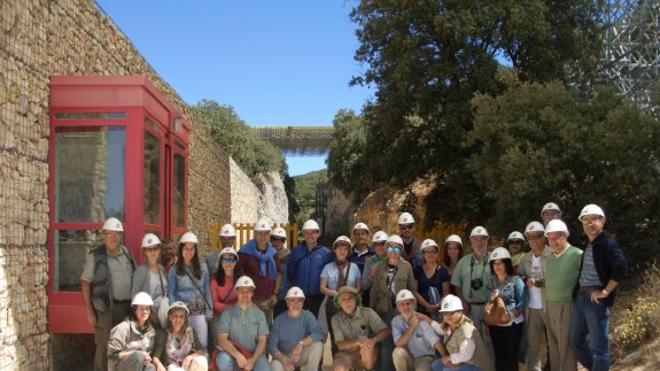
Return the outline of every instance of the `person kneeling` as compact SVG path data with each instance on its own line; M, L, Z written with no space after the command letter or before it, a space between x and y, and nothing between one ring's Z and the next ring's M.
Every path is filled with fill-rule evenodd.
M438 335L432 330L429 323L425 321L426 316L414 311L414 308L416 300L412 292L406 289L398 291L396 298L396 305L400 314L393 318L391 325L393 339L396 347L392 353L394 366L397 371L429 370L435 355L435 349L441 354L447 354L443 346Z
M486 348L479 332L469 318L463 314L463 308L461 300L456 296L452 295L448 295L443 298L439 312L444 315L442 324L431 320L431 327L440 335L444 336L443 343L449 355L443 356L440 360L436 360L431 364L432 371L487 371L495 369L494 361L491 354Z
M181 302L175 302L169 305L167 329L159 330L156 337L156 343L154 349L153 360L157 367L157 371L206 371L208 368L207 353L201 345L191 326L189 326L189 311L185 303Z
M326 335L311 312L303 309L305 296L301 289L294 286L289 289L286 295L286 304L289 311L279 314L273 324L268 341L268 349L273 358L271 368L275 371L285 370L292 371L296 368L300 368L306 371L317 371L323 356L323 348Z
M241 276L234 285L238 295L238 302L223 312L216 330L218 344L221 349L215 360L217 367L219 371L232 371L237 367L243 369L259 371L270 371L270 366L265 356L266 342L269 332L264 312L252 302L255 286L253 280L246 276Z
M360 306L361 298L357 289L347 286L343 286L334 297L335 304L341 311L335 314L331 321L333 330L335 335L336 345L339 351L336 355L332 366L334 371L341 371L354 369L359 366L368 370L373 369L377 359L378 349L377 345L390 335L389 329L376 312L371 309Z

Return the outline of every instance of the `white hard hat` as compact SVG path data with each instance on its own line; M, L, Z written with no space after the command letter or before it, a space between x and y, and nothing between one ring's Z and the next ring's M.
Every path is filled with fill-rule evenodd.
M514 231L510 233L507 239L507 241L516 240L522 240L524 241L525 239L522 233L518 231Z
M454 242L460 244L462 247L463 243L461 237L455 234L451 234L445 241L445 246L447 243Z
M489 262L499 259L511 259L511 255L507 248L502 247L498 247L492 251L489 257Z
M559 207L556 203L552 202L547 202L543 207L541 211L541 217L545 211L551 210L555 210L561 212L560 208Z
M532 232L545 232L545 230L544 225L537 221L532 221L526 226L525 231L525 235L527 235Z
M241 276L237 281L234 287L235 290L242 287L247 287L256 288L256 286L254 282L250 277L246 276Z
M123 226L121 222L117 218L113 217L109 217L111 218L106 219L102 227L102 230L109 231L124 232Z
M438 244L432 239L426 239L422 242L421 247L421 251L423 251L431 247L436 247L436 249L439 248Z
M581 211L578 219L581 221L584 216L589 215L596 215L601 217L605 220L605 215L603 210L602 209L602 208L597 205L593 204L588 204Z
M396 303L398 303L402 301L411 300L416 300L415 297L411 291L407 289L402 289L397 293L396 298Z
M385 242L388 240L388 236L386 232L382 231L378 231L373 235L372 240L372 242Z
M231 224L226 224L221 227L219 234L220 237L236 237L236 231L233 225Z
M361 222L359 222L355 224L352 230L352 232L355 232L357 230L363 230L367 231L368 234L370 231L369 227L365 223Z
M482 236L489 237L489 235L486 229L482 226L477 226L473 228L470 234L470 238L477 236Z
M154 234L152 233L148 233L143 236L141 247L144 248L142 249L149 247L154 247L161 244L161 243L160 239Z
M266 218L262 218L255 224L254 229L255 232L270 232L271 230L272 225L270 221Z
M178 244L187 243L199 244L199 241L197 237L194 233L189 231L189 232L184 233L181 237Z
M270 236L275 237L287 239L287 235L285 229L281 227L276 227L270 232Z
M415 223L415 221L413 217L410 213L406 212L404 212L399 215L397 224L401 225L404 224L411 224Z
M153 306L154 304L153 300L149 294L145 292L138 292L133 298L131 304L133 306L138 305Z
M320 228L318 224L315 220L311 219L308 219L303 225L302 231L309 230L315 230L320 231Z
M448 294L443 298L441 302L441 306L438 312L448 312L463 311L463 306L461 300L456 295Z
M546 237L549 233L556 232L560 232L565 233L567 237L570 234L566 225L562 220L558 219L554 219L549 222L545 229L545 235Z
M292 286L287 292L285 299L294 298L305 298L304 292L298 287L294 286Z
M404 244L402 238L398 235L394 234L389 236L387 242L386 240L386 244L394 243L403 246Z
M226 254L230 254L234 255L238 260L239 256L233 247L225 247L220 251L219 256L221 257Z
M351 245L351 241L348 237L344 235L340 235L340 236L336 238L336 239L333 243L333 249L337 244L341 243L345 243L349 245L349 246Z
M186 315L189 315L189 310L184 302L179 301L175 301L169 305L168 311L168 315L172 310L177 309L184 309L186 313Z

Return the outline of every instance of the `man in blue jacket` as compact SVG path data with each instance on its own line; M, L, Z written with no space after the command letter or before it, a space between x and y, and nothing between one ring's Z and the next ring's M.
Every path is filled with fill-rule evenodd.
M320 277L322 269L325 265L333 260L332 252L326 247L318 244L318 239L320 235L320 229L318 225L315 221L311 219L304 223L302 231L304 240L301 244L292 250L289 261L288 270L289 283L302 289L306 297L304 309L310 310L317 318L319 309L324 298L320 291Z
M589 204L582 209L579 218L589 242L585 250L579 282L580 287L573 310L570 339L578 360L586 368L593 371L609 370L610 360L610 349L608 339L608 327L610 308L613 303L618 286L626 274L628 269L626 260L616 240L604 231L604 227L606 220L603 210L595 204ZM587 344L587 334L591 338Z

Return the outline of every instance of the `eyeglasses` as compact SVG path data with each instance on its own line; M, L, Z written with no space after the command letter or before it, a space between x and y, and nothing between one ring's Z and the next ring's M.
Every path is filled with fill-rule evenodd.
M280 238L272 237L270 238L271 242L281 242L283 243L287 240L284 238Z
M233 264L237 262L237 259L235 258L222 258L222 264Z
M409 230L413 228L414 224L400 224L399 227L399 229L404 230Z
M389 245L391 246L387 246L387 251L390 252L399 252L401 251L401 247L393 245Z

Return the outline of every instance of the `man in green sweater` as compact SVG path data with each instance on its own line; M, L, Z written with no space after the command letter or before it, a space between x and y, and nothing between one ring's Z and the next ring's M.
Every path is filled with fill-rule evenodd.
M577 361L569 341L571 317L575 290L579 279L582 260L582 250L570 245L568 241L569 232L565 223L559 219L554 219L549 222L545 229L545 233L551 253L543 263L545 286L544 296L546 301L543 306L547 320L549 359L552 371L575 371L577 367Z

